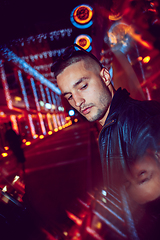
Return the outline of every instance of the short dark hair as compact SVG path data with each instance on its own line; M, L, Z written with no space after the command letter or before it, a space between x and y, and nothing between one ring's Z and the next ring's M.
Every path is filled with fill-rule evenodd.
M84 60L84 62L87 68L90 68L94 66L95 69L95 65L102 69L102 65L98 59L91 53L86 52L88 51L82 50L77 50L79 51L74 50L68 57L63 58L63 56L59 58L55 65L53 64L52 68L51 66L51 71L55 73L54 74L55 78L67 67L82 60Z

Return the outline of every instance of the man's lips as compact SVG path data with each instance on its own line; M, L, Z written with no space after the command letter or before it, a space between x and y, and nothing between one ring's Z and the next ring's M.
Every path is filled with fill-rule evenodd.
M81 111L83 115L85 115L89 113L92 107L92 106L88 107L87 107L82 110Z

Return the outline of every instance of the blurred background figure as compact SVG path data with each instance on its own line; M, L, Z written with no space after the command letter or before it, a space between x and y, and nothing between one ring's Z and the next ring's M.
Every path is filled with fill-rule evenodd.
M7 123L6 124L6 129L5 138L8 143L10 149L13 153L15 156L17 160L18 167L20 175L20 177L24 178L25 166L25 159L26 161L23 150L21 146L21 144L22 144L20 135L17 134L12 128L12 124L13 123L9 122Z

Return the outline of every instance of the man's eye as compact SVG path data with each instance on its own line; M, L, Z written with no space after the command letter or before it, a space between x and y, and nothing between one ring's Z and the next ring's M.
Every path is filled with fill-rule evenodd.
M88 84L86 84L81 87L82 90L87 88Z
M140 185L148 181L149 180L151 179L149 178L145 178L141 180L141 182L140 180L138 184Z
M68 97L67 98L68 101L72 99L72 95L71 95Z

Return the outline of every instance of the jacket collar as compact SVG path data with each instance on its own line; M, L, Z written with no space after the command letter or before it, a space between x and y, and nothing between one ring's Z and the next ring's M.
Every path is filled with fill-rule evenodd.
M121 89L121 86L115 93L112 100L109 113L104 125L105 125L110 118L114 116L112 115L118 114L124 101L126 101L126 98L127 100L130 94L126 89Z

